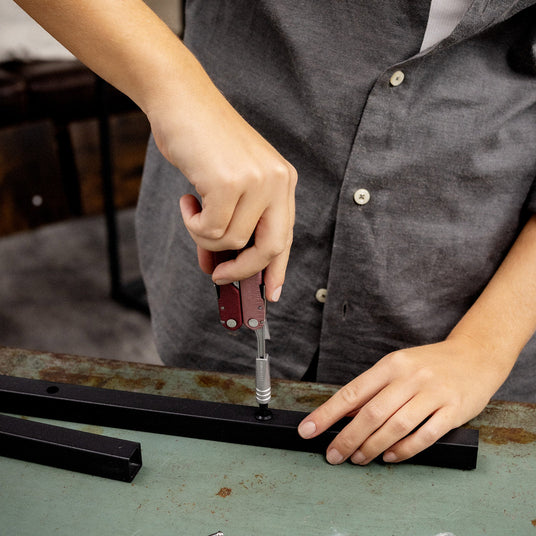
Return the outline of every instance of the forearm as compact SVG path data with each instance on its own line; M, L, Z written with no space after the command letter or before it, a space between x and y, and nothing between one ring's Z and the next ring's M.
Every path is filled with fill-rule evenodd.
M479 347L486 361L484 371L490 371L497 375L498 388L510 371L522 349L536 329L536 245L536 216L533 216L527 223L498 270L475 303L451 332L448 339L465 338Z
M282 286L292 240L292 230L294 222L294 194L297 178L295 169L257 132L239 115L214 85L198 61L160 19L140 0L16 0L19 5L91 69L134 100L148 116L155 141L162 155L185 175L201 198L201 204L190 194L181 199L181 211L185 225L200 251L200 263L209 272L208 252L230 249L242 250L254 233L255 242L232 261L220 264L213 272L213 279L217 282L242 280L264 269L267 299L277 300Z
M190 107L186 103L193 95L210 94L211 98L218 98L218 93L195 58L165 24L140 0L15 0L18 4L87 66L133 99L148 114L151 108L172 99L176 102L185 102L185 111Z

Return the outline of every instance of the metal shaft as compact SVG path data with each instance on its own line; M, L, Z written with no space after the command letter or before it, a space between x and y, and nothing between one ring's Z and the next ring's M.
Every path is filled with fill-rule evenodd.
M271 399L271 383L269 365L269 357L266 353L264 357L256 359L256 400L259 405L267 405Z
M271 398L271 381L269 367L269 358L266 352L265 344L266 336L265 329L264 326L256 330L257 346L256 373L256 400L259 405L267 405Z
M255 331L257 342L257 358L264 358L266 353L265 344L266 337L265 332L265 330L264 326L257 329Z

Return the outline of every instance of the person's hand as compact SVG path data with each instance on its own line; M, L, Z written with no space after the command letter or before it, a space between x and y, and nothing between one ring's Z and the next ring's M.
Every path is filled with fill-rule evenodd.
M185 225L198 247L198 255L201 268L212 275L214 282L221 284L244 279L265 268L266 297L277 302L283 282L291 245L294 220L294 195L297 179L296 170L219 95L214 95L210 94L199 99L201 103L191 111L192 117L184 117L184 107L180 111L180 117L175 117L172 108L153 110L149 117L156 143L164 156L182 171L195 188L201 199L201 205L193 195L183 196L180 205ZM254 233L254 244L243 251L235 259L213 267L211 251L242 250Z
M164 156L184 173L201 197L201 207L193 196L185 196L181 201L181 210L186 227L199 248L199 258L202 269L210 273L213 268L209 251L241 250L255 232L254 245L243 251L238 257L215 268L212 279L219 283L244 279L265 268L266 295L269 300L277 300L283 282L291 244L294 219L294 192L297 179L296 171L276 150L242 119L218 90L195 57L142 0L126 0L122 2L49 0L46 4L33 0L17 0L19 5L95 72L130 97L147 115L158 147Z
M325 403L303 420L298 429L301 437L310 438L319 435L344 416L353 416L352 421L340 432L327 449L327 462L338 465L349 458L353 463L365 465L383 453L383 459L387 462L398 462L409 458L431 445L453 428L461 425L480 413L508 374L509 370L498 370L482 347L476 344L471 339L461 338L450 338L441 343L397 351L385 357L367 371L342 388Z

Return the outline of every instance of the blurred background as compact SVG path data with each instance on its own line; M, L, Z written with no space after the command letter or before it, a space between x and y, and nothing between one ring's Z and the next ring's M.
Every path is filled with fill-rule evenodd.
M0 346L4 346L160 364L153 342L144 291L140 278L134 230L134 212L141 180L146 144L150 129L144 114L128 99L96 77L10 0L0 0ZM176 34L181 34L182 8L178 0L146 0Z

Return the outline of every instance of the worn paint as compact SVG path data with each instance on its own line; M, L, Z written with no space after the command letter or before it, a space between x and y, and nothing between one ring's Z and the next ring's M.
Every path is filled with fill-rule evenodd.
M297 403L311 407L317 407L321 405L327 401L331 396L330 394L325 394L321 393L319 394L315 393L305 394L306 395L297 396L296 399Z
M57 366L53 366L39 371L39 379L52 382L57 382L84 385L94 387L102 387L106 381L106 377L99 377L92 375L66 371L60 367Z
M227 487L222 487L218 492L216 495L217 495L224 498L229 496L232 492L232 489Z
M252 400L255 395L254 389L239 383L234 378L222 376L214 373L210 374L199 373L199 374L195 376L195 383L204 390L211 389L215 389L222 393L225 393L225 398L231 403L243 403Z
M481 414L471 420L468 426L479 430L481 443L485 443L504 446L509 445L527 445L536 442L536 404L492 400Z
M118 376L111 378L93 373L87 373L83 374L64 370L61 367L56 366L41 370L39 373L39 378L48 381L76 384L102 388L130 391L142 391L149 387L155 392L161 391L165 383L162 379L156 379L142 376L134 378L129 378Z
M479 437L481 441L498 445L503 445L509 443L527 444L529 443L536 442L536 434L528 431L522 428L510 428L484 425L477 428L480 433Z

